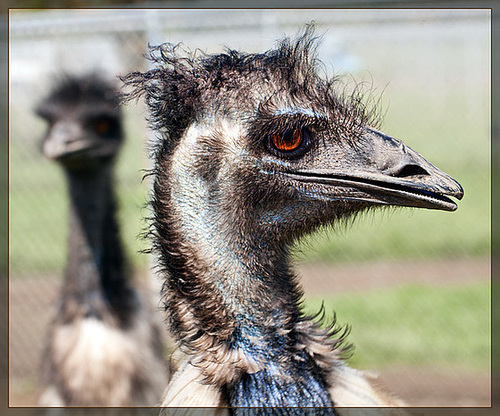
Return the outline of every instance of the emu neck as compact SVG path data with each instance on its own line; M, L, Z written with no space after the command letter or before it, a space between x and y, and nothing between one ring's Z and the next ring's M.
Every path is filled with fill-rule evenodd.
M63 291L64 307L71 314L81 314L103 319L111 309L120 320L126 320L126 305L132 300L126 274L118 227L115 217L115 202L112 190L112 174L110 166L102 166L91 171L79 172L66 171L68 181L70 202L69 215L69 255Z
M157 202L169 198L171 207L160 214L157 225L161 243L163 265L170 272L164 295L172 331L210 381L219 386L226 395L230 405L235 407L284 406L329 407L333 405L328 392L324 371L320 369L312 356L307 353L302 343L307 337L303 328L299 329L301 317L299 305L301 294L289 269L287 251L276 245L258 224L246 221L244 208L238 215L236 204L228 204L224 197L229 190L215 189L194 180L186 181L184 176L169 175L172 185L167 195L158 194Z

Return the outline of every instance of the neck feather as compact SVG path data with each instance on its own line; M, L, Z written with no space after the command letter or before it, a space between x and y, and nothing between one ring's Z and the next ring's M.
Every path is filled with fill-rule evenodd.
M265 235L257 224L231 222L231 218L245 218L224 212L216 191L194 181L169 175L172 187L155 186L155 200L157 245L163 265L168 275L164 291L165 304L171 329L181 348L189 354L193 363L201 368L208 382L218 385L227 396L231 406L302 406L325 407L332 406L327 380L331 363L339 357L334 352L337 343L329 339L328 331L321 329L309 319L302 316L300 305L301 293L289 268L287 250L260 236ZM186 183L195 185L187 189L183 188Z
M127 321L135 295L130 287L115 215L116 210L112 187L112 174L110 166L105 166L88 172L67 172L70 201L70 222L68 263L66 269L62 301L68 318L77 314L102 318L110 314L123 322Z

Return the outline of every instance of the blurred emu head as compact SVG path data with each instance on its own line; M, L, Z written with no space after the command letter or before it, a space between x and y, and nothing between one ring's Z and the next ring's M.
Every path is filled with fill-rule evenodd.
M48 122L47 132L42 142L42 151L47 158L58 161L69 170L85 171L113 158L118 152L122 142L122 125L118 95L113 84L95 73L91 73L80 76L64 75L58 77L51 92L38 106L36 110L37 114Z

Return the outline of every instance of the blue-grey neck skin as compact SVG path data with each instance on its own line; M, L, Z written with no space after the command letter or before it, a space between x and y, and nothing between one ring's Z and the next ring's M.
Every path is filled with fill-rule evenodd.
M259 408L251 407L241 407L239 408L232 409L232 413L236 416L284 416L328 416L337 415L335 409L331 408L305 407L291 407L269 408L263 407Z
M291 381L285 381L286 374L277 375L266 369L253 374L246 374L233 385L228 387L228 392L231 404L235 407L234 415L268 415L272 407L272 413L278 415L304 415L308 413L305 408L311 408L310 412L314 410L314 414L332 416L337 414L333 407L333 403L323 379L314 374L306 367L311 364L307 362L301 363L295 368L289 370L295 375ZM310 356L305 358L310 361Z
M112 186L112 165L108 164L95 169L79 172L66 171L70 201L69 214L69 229L68 262L66 268L61 307L67 311L66 318L71 320L74 315L93 316L102 319L111 312L124 325L132 312L135 301L135 295L129 284L128 273L120 239L118 226L115 216L116 209ZM127 310L132 305L132 310Z

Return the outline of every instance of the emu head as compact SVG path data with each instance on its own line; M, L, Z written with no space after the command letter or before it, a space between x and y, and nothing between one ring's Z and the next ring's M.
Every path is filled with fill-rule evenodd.
M113 86L95 74L90 74L79 77L66 75L61 78L50 93L40 104L37 108L37 114L48 122L49 126L42 143L42 150L45 156L61 163L68 169L79 171L94 167L105 161L112 159L118 151L122 142L122 130L118 96Z
M403 206L453 211L458 207L449 197L462 198L463 192L460 185L402 142L374 128L370 113L362 103L359 96L345 97L337 91L338 80L320 76L314 51L315 41L309 29L296 40L284 39L276 49L262 54L246 54L231 50L218 55L191 54L179 51L179 47L166 44L153 49L151 57L158 67L144 73L133 73L124 78L125 83L133 87L132 98L144 94L151 113L151 125L160 133L156 151L154 206L157 233L166 237L178 225L197 233L210 244L212 235L202 224L218 224L216 230L226 236L244 235L249 247L264 247L270 252L287 245L305 232L373 206ZM174 224L166 219L173 211L186 218ZM277 243L271 248L267 246L269 240Z

